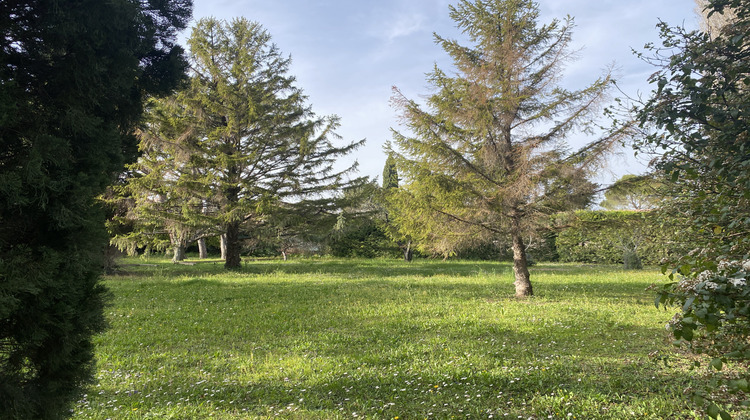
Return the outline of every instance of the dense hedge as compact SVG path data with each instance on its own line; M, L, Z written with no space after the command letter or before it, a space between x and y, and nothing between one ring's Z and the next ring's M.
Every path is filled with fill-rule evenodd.
M690 241L684 230L680 229L680 221L666 220L656 211L578 211L571 214L561 214L553 217L553 222L558 232L555 243L560 262L571 262L615 264L623 263L623 255L634 252L645 265L658 265L663 259L687 253L690 248Z
M345 257L368 258L385 257L396 258L401 256L401 252L397 244L389 239L381 225L372 220L366 220L358 223L354 223L342 231L330 238L327 245L329 254L335 257Z

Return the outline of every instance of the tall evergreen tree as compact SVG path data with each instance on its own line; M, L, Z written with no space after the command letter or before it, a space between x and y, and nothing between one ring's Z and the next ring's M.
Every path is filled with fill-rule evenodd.
M386 160L383 171L382 178L382 187L385 191L398 187L399 183L398 172L396 166L396 162L392 154L389 154Z
M592 198L594 185L587 180L589 172L615 143L620 133L611 134L589 144L572 154L563 140L576 129L586 131L591 128L611 79L608 73L583 90L568 91L557 84L563 67L572 57L568 49L571 37L572 18L537 26L538 4L529 0L464 0L450 8L450 15L472 44L467 47L458 42L435 35L436 41L452 58L457 73L454 77L436 67L427 78L437 91L428 98L426 108L395 90L393 101L400 110L410 135L394 132L395 145L400 152L398 165L408 183L402 189L412 197L404 202L409 206L425 242L433 242L448 250L453 242L481 235L508 235L512 239L516 293L519 297L532 295L524 238L535 231L538 216L559 210L585 206Z
M262 224L275 209L308 208L315 206L320 210L331 205L330 194L348 184L346 177L355 166L339 171L334 171L333 164L338 157L348 154L364 142L356 142L340 147L334 146L330 140L339 138L334 131L339 123L338 116L318 117L311 111L301 90L294 85L295 78L287 74L291 60L282 55L267 32L258 24L241 18L226 22L214 19L202 19L196 25L188 42L192 64L191 86L182 97L195 117L202 138L195 144L194 156L210 171L206 171L201 182L215 186L219 219L226 236L226 268L240 267L240 234L243 227L249 229Z
M99 282L107 239L102 209L94 201L137 150L132 130L141 113L143 96L149 93L167 93L184 72L186 64L180 48L174 44L176 31L185 27L191 13L191 0L155 1L129 0L3 0L0 4L0 204L0 419L50 419L66 417L85 384L92 379L93 359L92 335L104 327L103 306L105 291Z
M404 198L398 189L399 185L399 180L398 171L396 165L396 160L393 155L389 153L383 171L382 190L383 211L385 216L384 225L384 230L386 234L391 240L395 241L402 250L405 262L411 262L413 258L412 235L408 233L410 230L409 218L404 218L405 215L400 212L405 206L399 200Z

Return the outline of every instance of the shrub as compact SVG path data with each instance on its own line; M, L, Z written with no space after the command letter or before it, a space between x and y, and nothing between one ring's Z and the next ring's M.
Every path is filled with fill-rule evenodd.
M629 267L636 268L644 264L655 265L664 260L687 252L690 238L683 234L679 242L674 239L674 231L679 230L679 221L663 217L659 211L590 211L586 210L568 214L561 214L553 217L553 225L557 226L559 232L556 239L556 250L562 262L600 263L605 264L625 264Z
M676 339L695 353L706 355L711 358L710 365L717 371L721 371L724 364L730 361L750 361L750 294L750 260L738 261L720 260L714 269L707 269L696 275L695 273L680 275L680 281L665 285L658 295L658 304L679 306L681 309L667 325L667 329L671 331ZM727 389L730 393L749 392L747 370L746 369L741 377L733 376L715 375L710 385L711 389ZM696 390L692 398L700 405L704 405L708 395ZM708 407L709 415L713 412L718 413L718 407L712 402ZM750 401L745 401L745 405L750 405Z
M337 234L331 237L328 243L329 253L335 257L360 257L364 258L387 257L399 257L401 253L397 245L390 240L386 235L384 229L372 220L364 220L357 223L353 223Z
M623 264L625 269L634 269L638 270L643 268L643 265L641 259L638 254L638 253L633 250L625 250L623 253Z

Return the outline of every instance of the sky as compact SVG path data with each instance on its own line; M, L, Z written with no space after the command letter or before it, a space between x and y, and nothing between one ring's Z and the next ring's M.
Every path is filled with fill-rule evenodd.
M436 66L450 70L450 61L445 52L434 43L433 32L448 38L462 38L449 16L449 4L456 4L452 0L194 0L194 21L209 16L226 20L241 16L260 23L270 34L282 53L293 57L290 72L297 80L297 86L303 89L314 112L320 116L336 114L342 119L337 133L344 138L341 143L366 139L365 146L355 151L342 167L356 160L359 164L359 174L380 178L386 157L382 146L392 138L391 128L404 131L399 124L398 111L391 106L392 87L397 86L409 99L418 99L432 92L424 76ZM656 70L633 55L632 50L642 51L645 43L659 43L657 24L660 20L674 26L697 27L698 21L693 0L538 0L540 10L539 25L571 15L575 20L572 49L579 50L577 60L568 64L561 83L570 90L583 88L601 76L607 67L614 64L618 87L629 96L646 95L651 89L646 79ZM609 184L625 173L641 173L645 171L644 160L635 159L629 149L623 149L598 176L597 183ZM570 140L573 146L593 140L578 135Z

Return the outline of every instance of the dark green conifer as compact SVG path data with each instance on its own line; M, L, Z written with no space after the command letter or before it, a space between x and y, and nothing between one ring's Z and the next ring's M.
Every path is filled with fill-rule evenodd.
M94 201L122 170L123 164L137 153L132 130L141 113L143 96L149 93L167 93L184 72L185 63L181 49L173 44L176 31L184 27L191 14L191 1L83 0L3 0L0 4L0 160L0 419L50 419L67 417L83 386L92 379L93 361L92 336L104 328L103 308L106 292L99 282L107 239L102 209Z

